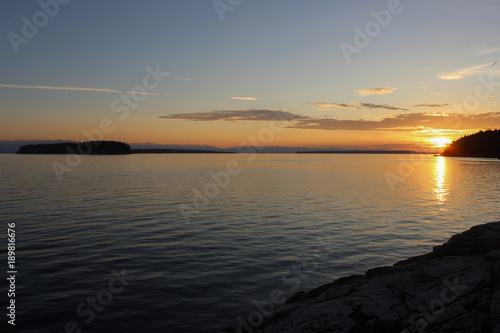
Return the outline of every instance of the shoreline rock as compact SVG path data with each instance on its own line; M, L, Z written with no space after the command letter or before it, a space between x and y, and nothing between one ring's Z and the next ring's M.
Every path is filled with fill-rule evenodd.
M274 311L259 327L241 326L226 330L228 332L257 332L268 333L287 332L291 333L322 332L489 332L500 333L500 221L476 226L460 234L454 235L444 245L435 246L432 252L400 261L391 266L379 267L368 270L364 275L356 275L340 278L332 282L309 291L297 293Z

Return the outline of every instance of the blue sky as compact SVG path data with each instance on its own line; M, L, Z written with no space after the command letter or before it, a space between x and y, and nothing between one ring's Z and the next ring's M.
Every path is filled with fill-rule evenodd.
M267 125L267 121L255 116L256 111L276 112L284 110L298 117L274 138L272 145L305 145L321 147L374 147L378 145L428 145L436 136L450 138L485 127L500 127L498 84L484 99L462 111L452 105L462 105L468 96L474 96L481 79L499 83L500 64L493 65L500 57L500 2L491 0L400 1L312 1L221 0L215 3L233 9L223 12L221 21L213 1L113 1L73 0L59 6L57 13L38 29L38 34L17 46L17 54L10 40L14 34L23 38L23 17L33 24L36 14L44 10L38 1L3 1L0 13L0 111L2 118L0 140L35 139L86 139L81 131L96 128L104 117L111 119L115 127L104 138L136 142L150 142L180 144L211 144L223 147L235 146ZM143 84L147 66L169 72L168 78L152 91L122 120L111 110L111 104L121 94ZM371 22L380 26L368 44L347 61L340 46L344 43L355 46L356 26L362 30ZM384 26L377 22L371 12L387 11L390 5L399 9ZM252 115L247 119L242 117L202 121L213 111L231 111L231 115ZM400 127L385 128L389 120L405 119ZM463 112L459 126L448 114ZM441 114L430 118L423 119L421 114ZM42 0L42 3L54 4L56 0ZM480 115L481 123L476 119L471 115ZM68 88L90 88L87 91Z

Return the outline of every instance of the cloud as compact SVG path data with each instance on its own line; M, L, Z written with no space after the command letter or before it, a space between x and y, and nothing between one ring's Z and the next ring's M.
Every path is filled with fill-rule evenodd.
M167 115L156 117L158 119L163 119L193 121L274 121L295 121L286 128L296 129L325 130L388 131L394 131L419 132L437 130L452 130L456 131L489 128L500 128L500 112L486 112L474 114L460 113L408 113L392 115L387 115L383 118L372 120L361 119L351 120L324 118L315 118L304 116L281 110L273 109L243 109L241 110L221 110L206 112Z
M484 55L492 53L499 52L500 50L500 48L495 48L491 49L483 49L478 51L479 56L480 55Z
M329 110L333 108L339 108L356 109L360 109L360 107L357 107L352 105L335 103L321 102L314 102L316 103L306 105L315 108L319 110Z
M373 95L375 94L379 95L384 94L391 94L398 88L392 87L384 87L382 88L376 88L364 90L355 90L356 93L361 96Z
M257 98L249 97L232 97L233 100L246 100L253 101L257 100Z
M419 87L424 90L428 89L428 87L424 86Z
M395 111L409 111L407 109L385 105L369 103L352 103L346 104L340 103L318 102L314 102L316 103L306 105L316 108L318 110L330 110L333 108L357 109L361 109L365 108L372 109L383 109Z
M380 120L363 120L365 119L356 120L318 119L309 118L307 119L300 119L295 123L287 127L290 128L299 129L334 130L352 130L375 131L417 131L425 129L462 129L460 130L500 127L500 112L487 112L478 114L438 113L416 113L400 114L384 118Z
M370 103L350 103L354 105L359 105L363 108L374 109L383 109L395 111L408 111L408 109L400 108L387 105L383 105Z
M189 121L271 121L276 120L289 121L303 119L308 119L308 117L302 116L285 111L274 109L245 109L241 110L221 110L206 112L178 114L174 114L155 117L161 119L184 120Z
M445 107L450 105L448 104L418 104L420 105L415 105L415 107L429 107L433 108L438 107Z
M461 79L466 76L474 74L477 71L488 66L493 65L490 63L486 63L488 64L483 64L469 67L450 72L442 73L438 75L438 78L445 80L457 80Z
M124 91L111 89L99 88L87 88L75 87L43 86L22 85L12 84L1 84L0 82L0 87L5 88L12 88L31 89L54 90L65 90L74 91L97 92L121 93L125 93L139 95L158 95L155 93L142 92L132 91Z

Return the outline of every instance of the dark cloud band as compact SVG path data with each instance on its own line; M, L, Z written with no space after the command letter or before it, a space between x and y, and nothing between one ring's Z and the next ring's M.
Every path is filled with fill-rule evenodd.
M448 114L436 113L416 113L400 114L374 121L368 120L348 120L326 119L301 119L287 127L289 128L300 129L339 130L387 131L412 131L424 129L462 129L496 128L500 127L500 112L486 112L478 114L464 114L452 113Z
M206 112L196 113L174 114L156 117L158 118L178 120L197 121L273 121L277 120L288 121L304 119L308 119L308 117L297 115L286 111L267 109L247 109L243 110L222 110Z

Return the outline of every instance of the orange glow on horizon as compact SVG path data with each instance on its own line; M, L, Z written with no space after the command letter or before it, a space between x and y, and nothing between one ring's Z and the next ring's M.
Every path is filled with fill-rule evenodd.
M434 148L444 148L450 144L453 141L449 139L444 137L436 137L438 138L433 138L431 139L431 143L432 143Z

